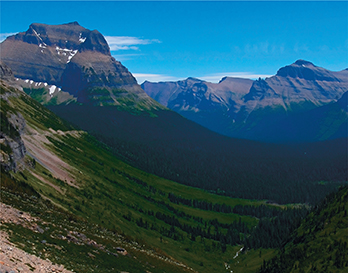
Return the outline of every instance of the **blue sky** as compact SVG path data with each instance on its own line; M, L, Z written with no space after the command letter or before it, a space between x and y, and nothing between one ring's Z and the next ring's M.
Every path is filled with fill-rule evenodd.
M96 29L106 36L112 51L112 55L130 70L136 77L139 83L146 79L151 81L174 80L195 77L216 82L224 76L236 76L252 78L274 75L280 67L293 63L298 59L308 60L319 66L336 71L348 68L348 1L332 2L305 2L299 1L289 2L271 1L242 2L230 1L215 2L203 1L155 2L115 1L96 2L70 1L50 2L38 1L32 2L7 1L1 0L0 5L1 18L0 25L1 38L10 33L26 31L31 23L61 24L76 21L82 26L89 29Z

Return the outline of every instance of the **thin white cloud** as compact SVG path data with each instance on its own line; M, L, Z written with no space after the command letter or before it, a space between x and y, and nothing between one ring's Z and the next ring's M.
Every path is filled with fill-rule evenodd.
M309 47L305 44L301 44L297 42L294 46L293 51L298 54L299 53L307 52L309 51Z
M135 78L136 78L138 83L141 84L145 81L154 82L173 81L178 81L184 79L182 78L178 78L178 77L161 74L155 74L137 73L132 73Z
M280 54L284 54L286 49L284 43L280 44L276 44L270 43L267 41L266 41L254 44L249 44L249 43L245 45L243 51L245 55L245 56L249 57L260 56L258 55L266 56L264 55L271 56L277 56ZM242 49L238 48L240 47L234 47L235 51L240 54L242 53Z
M139 45L146 45L155 43L159 43L161 42L157 39L144 39L136 37L124 36L104 36L107 41L109 45L111 51L126 50L139 50Z
M145 54L137 53L132 53L130 54L116 54L118 55L114 54L112 55L116 60L121 62L129 60L136 58L140 56L142 56Z
M4 41L8 36L11 36L16 34L18 33L0 33L0 43Z
M227 72L223 73L216 73L203 76L198 78L202 80L215 83L219 82L222 78L227 76L229 77L244 78L249 79L253 79L264 78L273 76L274 75L259 74L252 72Z
M193 77L204 81L215 83L218 83L222 78L227 76L230 77L242 78L251 79L265 78L273 76L274 75L259 74L251 72L228 72L224 73L216 73L203 76L199 77ZM145 81L155 82L172 81L177 81L182 80L188 78L186 77L179 77L162 74L155 74L137 73L133 73L133 75L137 80L138 83L141 84Z

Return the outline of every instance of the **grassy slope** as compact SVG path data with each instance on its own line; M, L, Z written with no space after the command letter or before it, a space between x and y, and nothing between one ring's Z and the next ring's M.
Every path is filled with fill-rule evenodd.
M16 173L12 173L13 179L9 178L9 187L3 189L2 201L40 216L52 232L38 234L18 226L8 225L4 227L14 231L11 239L21 244L23 248L36 254L43 251L41 240L45 240L58 247L44 248L47 257L77 271L90 271L99 263L99 272L106 272L113 267L140 273L147 260L151 265L169 272L179 271L184 269L158 259L148 258L146 251L155 250L159 253L179 261L200 272L225 272L224 263L230 260L240 248L240 246L227 246L226 252L222 252L220 247L214 247L217 243L210 239L202 239L198 236L194 241L189 238L188 234L180 230L182 240L175 240L160 234L159 229L171 229L170 225L147 213L151 210L179 219L180 223L203 228L205 221L216 219L224 224L239 220L239 215L206 211L170 203L167 198L170 192L182 197L195 199L234 206L238 204L257 206L265 202L230 198L210 194L202 190L181 185L149 174L134 168L117 159L101 144L84 132L77 134L71 133L72 127L62 121L29 97L12 90L18 94L9 99L10 103L1 109L21 112L26 120L27 126L42 134L46 134L49 143L45 144L45 149L54 153L71 166L69 174L75 178L76 187L70 186L64 181L54 178L48 169L36 162L35 168L29 168ZM94 250L84 246L73 246L65 241L53 236L57 226L61 226L67 230L81 230L89 236L105 239L105 245L110 245L110 249L116 246L112 237L122 234L121 242L131 248L130 244L126 244L127 238L136 245L131 254L132 260L127 256L121 261L108 258L104 251L92 252L96 259L90 259L88 253ZM8 192L8 188L16 188L12 185L17 185L17 190L29 185L45 199L49 199L51 204L28 197L19 197ZM257 219L247 216L240 217L249 226L257 225ZM156 229L139 227L135 222L141 218ZM181 217L172 211L169 206L187 214L192 217ZM48 128L65 131L65 134L49 131ZM41 213L48 210L52 212L52 216ZM193 217L204 219L202 223ZM145 186L134 181L141 181ZM38 250L33 251L33 244ZM153 267L150 272L157 272ZM75 219L81 217L72 222L68 219ZM261 258L257 263L261 265ZM156 191L151 190L151 185ZM2 107L6 102L2 101Z

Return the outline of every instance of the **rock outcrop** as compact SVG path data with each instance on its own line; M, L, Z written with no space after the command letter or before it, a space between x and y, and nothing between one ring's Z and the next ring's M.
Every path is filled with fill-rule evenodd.
M13 80L14 78L12 70L0 60L0 79L3 80Z
M0 140L1 147L0 156L0 165L7 171L11 170L16 171L22 165L24 161L24 157L26 153L26 148L22 139L20 135L24 132L26 125L25 120L21 114L14 112L7 111L8 102L7 104L8 97L1 94L0 99L2 100L1 105L1 117ZM3 87L1 85L1 90Z

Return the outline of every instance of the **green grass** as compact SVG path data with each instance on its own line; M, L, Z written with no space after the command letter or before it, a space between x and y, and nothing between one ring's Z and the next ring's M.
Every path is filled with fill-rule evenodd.
M23 88L24 92L32 97L32 98L41 103L44 103L44 98L48 96L49 94L48 90L47 90L44 88Z
M63 104L76 103L76 98L71 95L67 92L62 91L56 92L52 95L49 94L49 92L48 87L44 88L34 88L30 87L32 88L23 88L23 90L26 94L30 95L33 99L40 103L44 105L54 105Z

